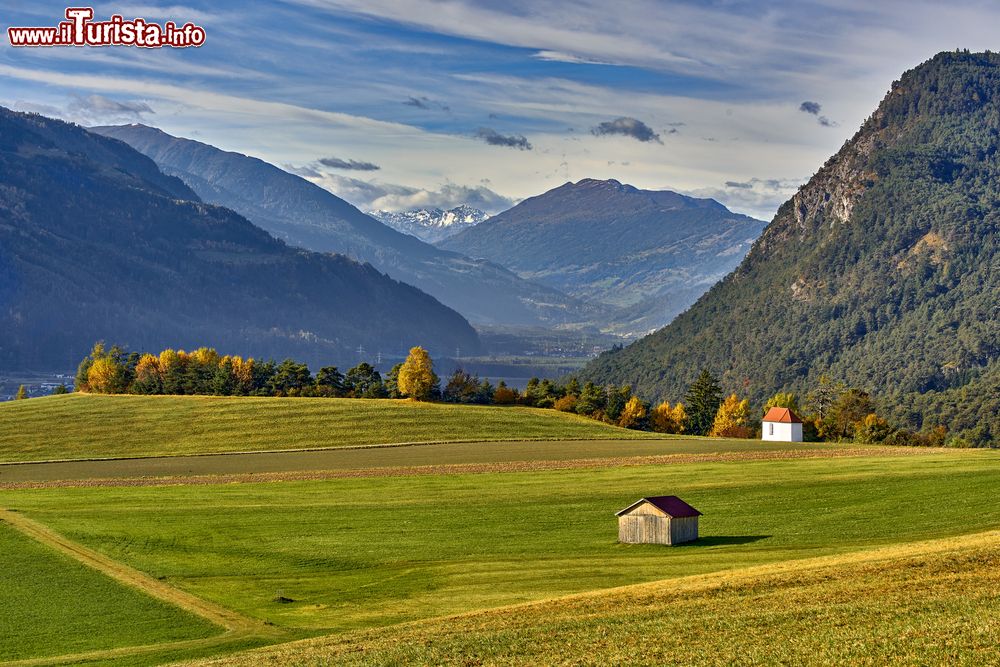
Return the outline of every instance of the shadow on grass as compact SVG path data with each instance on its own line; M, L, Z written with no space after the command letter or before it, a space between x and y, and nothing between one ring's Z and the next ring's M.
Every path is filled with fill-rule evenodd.
M770 535L744 535L740 536L703 536L694 541L679 544L674 546L681 547L707 547L716 546L739 545L752 543L773 537Z

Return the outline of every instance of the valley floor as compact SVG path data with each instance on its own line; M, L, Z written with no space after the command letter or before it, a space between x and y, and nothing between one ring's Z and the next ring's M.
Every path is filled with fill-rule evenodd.
M940 450L674 438L658 440L569 439L548 442L474 442L358 449L0 465L0 597L17 601L2 620L0 659L24 665L81 662L134 665L208 659L218 664L598 664L925 663L988 664L999 636L1000 507L993 500L1000 477L1000 459L994 451ZM700 540L678 548L618 544L615 512L643 495L678 494L703 512Z

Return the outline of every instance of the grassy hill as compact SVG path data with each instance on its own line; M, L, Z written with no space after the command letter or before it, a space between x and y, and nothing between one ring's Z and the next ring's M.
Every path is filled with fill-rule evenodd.
M629 439L658 437L652 434L626 430L567 413L533 408L434 404L405 401L355 399L180 396L119 396L73 394L0 404L0 462L42 460L148 456L339 447L418 442L548 439Z

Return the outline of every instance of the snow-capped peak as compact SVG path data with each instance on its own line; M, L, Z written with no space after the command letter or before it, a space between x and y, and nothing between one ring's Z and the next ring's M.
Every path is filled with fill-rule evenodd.
M467 205L460 205L448 210L443 210L439 208L419 209L398 212L384 211L370 211L368 214L398 231L412 235L431 243L439 242L463 230L486 220L489 216L484 212Z

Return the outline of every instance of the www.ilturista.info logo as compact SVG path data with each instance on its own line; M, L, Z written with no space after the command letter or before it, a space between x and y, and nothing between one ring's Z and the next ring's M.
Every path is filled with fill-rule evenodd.
M120 15L112 15L108 21L93 22L94 12L91 7L70 7L65 10L66 21L61 21L56 27L8 27L8 37L12 47L92 46L133 46L147 48L172 47L176 48L199 47L205 42L206 34L205 29L190 22L180 26L171 20L162 25L137 18L126 20Z

